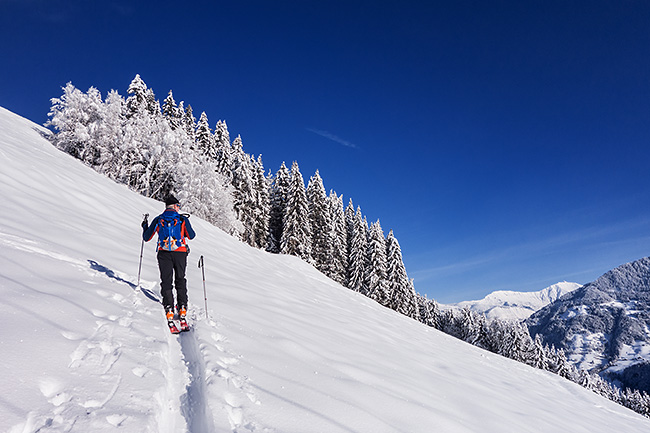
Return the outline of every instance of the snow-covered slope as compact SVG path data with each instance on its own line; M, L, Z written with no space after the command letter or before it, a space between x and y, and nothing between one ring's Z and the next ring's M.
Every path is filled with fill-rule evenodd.
M160 211L160 204L141 197L93 172L53 147L34 130L34 124L0 108L0 195L4 212L0 229L0 304L5 317L0 338L3 366L0 370L0 431L17 432L224 432L468 432L641 432L650 430L650 421L570 382L475 348L395 313L328 280L310 266L293 257L275 256L247 247L199 219L192 219L198 237L193 241L188 270L194 330L176 337L167 331L157 296L157 269L152 244L145 245L141 290L135 286L140 248L140 215ZM205 319L201 272L196 265L200 254L205 256L209 319Z
M561 282L550 286L540 291L532 292L502 291L496 291L489 294L484 298L480 300L462 302L452 305L461 308L468 308L473 311L485 314L487 318L520 321L525 319L535 312L558 299L564 295L573 291L581 286L580 284L568 282Z

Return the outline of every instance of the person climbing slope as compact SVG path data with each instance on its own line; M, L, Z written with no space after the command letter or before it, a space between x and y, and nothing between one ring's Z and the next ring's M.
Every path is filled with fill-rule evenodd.
M173 195L169 195L165 201L166 210L154 219L149 226L146 217L142 223L144 241L150 241L156 233L158 234L157 257L160 273L162 302L164 307L168 324L172 333L178 333L179 331L174 322L175 313L174 308L176 307L182 330L188 330L186 318L188 300L187 289L187 284L185 276L189 247L186 243L188 239L194 239L195 233L189 221L189 215L180 213L181 204ZM174 286L176 290L176 303L174 303Z

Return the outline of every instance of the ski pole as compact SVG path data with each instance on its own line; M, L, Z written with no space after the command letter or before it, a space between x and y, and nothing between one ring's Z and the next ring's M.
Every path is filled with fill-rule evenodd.
M142 265L143 253L144 243L144 239L142 239L139 266L138 274L137 287L140 287L141 267ZM149 214L147 213L143 215L144 218L143 223L147 223L149 221L147 221Z
M207 296L205 280L205 274L204 259L202 254L201 256L198 263L198 267L202 269L203 285L204 293L205 307L206 319L208 319L208 311Z

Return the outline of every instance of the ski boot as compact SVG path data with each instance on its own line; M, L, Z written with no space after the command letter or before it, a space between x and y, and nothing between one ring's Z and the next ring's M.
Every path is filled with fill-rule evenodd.
M189 326L186 320L187 309L186 306L182 305L178 307L178 313L180 322L181 332L185 332L190 330Z
M181 332L176 325L174 321L174 312L173 307L166 307L165 309L166 313L166 317L169 329L172 334L177 334Z

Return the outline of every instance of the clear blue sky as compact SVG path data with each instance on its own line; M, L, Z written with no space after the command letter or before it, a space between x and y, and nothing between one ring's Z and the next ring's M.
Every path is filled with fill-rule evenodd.
M443 302L477 299L496 289L536 291L561 280L586 283L621 264L650 254L650 1L610 1L286 1L178 2L162 1L0 0L0 105L40 124L46 121L51 98L61 96L61 87L70 81L83 91L94 85L104 95L113 88L123 94L138 73L161 101L172 89L177 100L193 105L196 117L205 110L212 125L225 118L232 137L241 134L246 152L263 155L265 166L275 172L282 161L298 161L306 181L319 168L326 187L354 200L371 222L379 218L386 233L392 228L401 244L408 273L414 278L417 291Z

